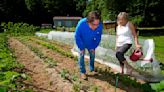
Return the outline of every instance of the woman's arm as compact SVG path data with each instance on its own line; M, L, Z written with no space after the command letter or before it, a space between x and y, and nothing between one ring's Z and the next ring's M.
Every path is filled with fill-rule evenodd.
M117 33L117 29L118 25L116 28L116 39L115 50L117 49L117 40L118 38Z
M136 48L141 48L141 45L139 43L136 31L134 24L133 25L130 21L129 24L129 26L131 30L132 34L133 35Z

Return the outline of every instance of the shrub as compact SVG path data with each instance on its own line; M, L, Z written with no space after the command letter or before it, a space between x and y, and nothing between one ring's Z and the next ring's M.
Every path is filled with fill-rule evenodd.
M132 18L131 19L132 22L138 26L140 26L143 21L143 20L142 16L138 15L139 16L136 16Z
M32 25L30 25L26 23L17 23L9 22L7 23L1 23L1 25L6 33L10 35L14 36L27 35L25 36L30 35L34 35L35 32L40 30L40 28Z

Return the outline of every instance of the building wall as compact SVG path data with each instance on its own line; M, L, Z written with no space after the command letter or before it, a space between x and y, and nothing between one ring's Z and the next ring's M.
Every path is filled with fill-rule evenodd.
M53 20L54 22L54 26L59 27L64 27L62 26L67 27L75 27L77 24L79 20L71 19L73 20L63 19L55 19Z

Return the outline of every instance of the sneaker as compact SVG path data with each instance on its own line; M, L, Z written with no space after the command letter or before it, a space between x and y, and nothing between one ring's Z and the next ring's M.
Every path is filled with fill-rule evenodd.
M87 78L86 74L81 74L81 77L83 80L87 80Z
M90 71L90 75L98 75L98 72L94 71Z

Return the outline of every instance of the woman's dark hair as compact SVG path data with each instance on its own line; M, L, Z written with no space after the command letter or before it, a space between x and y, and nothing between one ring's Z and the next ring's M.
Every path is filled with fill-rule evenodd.
M88 13L87 20L88 22L92 22L96 19L97 19L101 20L100 13L97 11L92 11Z

